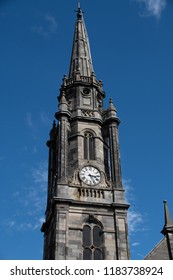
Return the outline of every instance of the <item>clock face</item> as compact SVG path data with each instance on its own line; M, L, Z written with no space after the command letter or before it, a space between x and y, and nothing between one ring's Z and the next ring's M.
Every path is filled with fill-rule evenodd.
M80 172L80 177L83 182L88 185L97 185L100 181L101 176L99 170L92 166L86 166L82 168Z

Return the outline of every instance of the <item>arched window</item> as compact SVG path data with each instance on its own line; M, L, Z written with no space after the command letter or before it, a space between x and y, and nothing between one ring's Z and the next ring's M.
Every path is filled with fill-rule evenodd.
M102 246L103 240L103 234L102 230L100 226L96 224L85 224L83 228L83 260L102 260L103 258Z
M93 133L87 132L85 132L84 137L84 159L90 160L94 160L95 158L95 143L94 138L92 134Z

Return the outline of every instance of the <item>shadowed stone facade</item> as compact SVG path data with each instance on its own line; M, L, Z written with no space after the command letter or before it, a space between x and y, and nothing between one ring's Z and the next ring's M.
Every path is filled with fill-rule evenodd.
M145 260L173 260L173 223L171 218L170 215L167 204L167 201L164 201L164 211L165 223L163 228L161 232L164 236L162 240L157 244L145 258Z
M82 12L79 6L77 14L69 73L69 76L64 76L58 99L58 110L55 115L58 123L54 122L50 134L50 138L47 144L49 148L48 193L46 215L46 220L42 227L44 234L44 259L70 260L97 259L113 260L118 259L122 260L129 259L129 252L127 218L127 211L129 206L125 201L121 173L118 131L118 126L120 122L112 100L110 98L109 107L105 110L103 106L105 95L103 88L102 81L98 81L94 73L90 50L89 42Z

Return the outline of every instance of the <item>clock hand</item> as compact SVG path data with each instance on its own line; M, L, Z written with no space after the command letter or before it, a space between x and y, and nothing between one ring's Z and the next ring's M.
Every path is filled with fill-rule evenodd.
M97 176L90 174L88 175L89 177L95 179L93 178L97 178Z
M99 177L97 176L99 175L94 175L90 174L89 176L95 178Z

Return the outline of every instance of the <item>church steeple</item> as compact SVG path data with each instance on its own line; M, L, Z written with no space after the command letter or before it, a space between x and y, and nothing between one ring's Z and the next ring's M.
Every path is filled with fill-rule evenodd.
M129 206L126 202L124 196L125 191L122 184L119 147L118 132L118 126L120 122L117 116L115 108L111 99L107 110L104 110L104 103L105 93L103 90L102 80L98 81L94 73L90 50L89 41L80 4L78 1L77 20L75 26L74 38L73 42L69 76L64 76L60 91L58 98L58 110L55 114L57 121L57 125L54 124L51 135L52 145L49 145L49 163L48 202L46 213L46 221L43 225L42 229L45 238L44 247L44 259L74 260L89 259L98 260L129 259L129 254L127 222L127 211Z
M77 73L81 75L81 76L85 76L90 77L93 73L94 72L93 67L90 49L89 40L83 16L83 13L80 6L80 2L78 2L77 20L76 22L74 34L73 45L72 50L70 67L69 74L69 78L75 77L76 73Z

